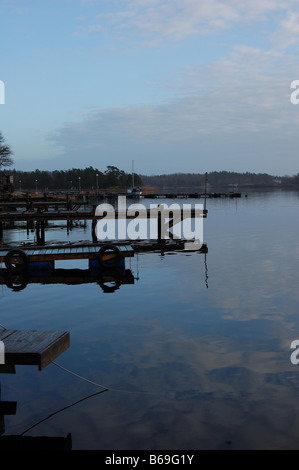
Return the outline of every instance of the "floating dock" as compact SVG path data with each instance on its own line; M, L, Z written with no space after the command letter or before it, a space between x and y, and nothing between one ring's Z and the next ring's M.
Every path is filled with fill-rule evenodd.
M136 219L136 214L142 214L143 217L148 219L159 218L163 209L163 205L150 209L146 208L144 209L140 208L133 211L126 210L122 211L115 210L115 211L101 213L100 211L96 212L96 206L91 210L28 210L0 211L0 222L17 221L28 221L33 220L45 221L64 220L68 221L77 220L91 220L96 221L104 218L117 220L124 219L131 220ZM172 219L172 216L176 217L180 217L181 220L188 217L193 218L200 216L206 219L208 211L205 209L201 210L192 208L188 213L188 215L184 213L184 208L169 210L170 214L166 216ZM168 208L164 209L166 213Z
M27 268L29 263L46 262L53 262L57 260L66 260L85 259L94 260L104 264L105 262L109 268L109 261L113 267L123 258L132 257L134 256L134 249L128 244L113 245L109 244L88 244L86 245L64 246L26 247L18 248L8 247L0 250L0 262L5 263L6 267L11 270L18 269L23 269Z

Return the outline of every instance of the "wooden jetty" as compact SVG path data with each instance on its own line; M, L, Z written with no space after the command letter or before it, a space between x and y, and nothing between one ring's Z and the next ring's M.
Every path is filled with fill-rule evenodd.
M24 365L37 365L40 371L43 369L70 346L70 336L68 332L64 331L59 331L25 330L0 330L0 341L4 342L5 350L5 364L0 366L0 373L6 372L7 366Z
M102 244L70 245L44 246L17 248L8 247L0 249L0 262L4 263L9 270L14 270L27 269L29 263L46 262L54 262L57 260L72 260L81 259L96 260L103 265L115 267L121 259L134 256L134 250L128 243L111 245L110 243L100 243Z
M59 221L63 220L67 221L76 220L91 220L96 221L104 218L117 220L124 219L131 220L135 219L142 214L146 219L158 218L164 208L161 206L149 209L136 209L133 214L131 211L119 211L117 210L109 212L104 211L100 213L96 211L96 206L91 210L36 210L30 211L26 210L6 211L0 211L0 223L11 221L33 221L37 220L42 221ZM194 218L200 216L206 219L208 211L192 208L188 213L188 217ZM186 216L182 207L181 209L169 210L169 218L176 217L180 217L182 221Z
M9 271L27 269L28 265L41 262L51 262L54 269L54 262L61 260L77 260L86 259L90 261L99 261L99 266L106 267L114 267L118 266L121 260L134 257L135 252L158 252L185 251L185 246L186 240L136 240L129 242L105 242L91 243L87 242L72 245L68 244L41 246L24 246L16 248L7 246L0 249L0 263L4 263ZM204 243L200 246L194 245L194 251L202 253L208 253L207 243Z
M102 219L124 220L133 220L137 218L142 219L157 220L157 237L160 242L163 238L162 232L165 228L165 220L168 219L167 226L168 230L174 226L178 221L182 221L187 218L195 219L196 218L206 218L208 213L207 209L193 208L187 211L183 208L175 208L167 207L160 205L153 208L148 208L117 210L98 210L98 206L94 206L92 210L36 210L30 210L0 211L0 239L3 239L3 229L6 223L12 224L16 222L26 222L28 224L35 225L37 239L40 244L45 244L45 233L46 227L49 221L65 221L68 227L75 221L82 220L92 220L92 233L93 241L95 241L95 230L97 222ZM169 235L171 238L171 231Z
M147 199L159 199L163 198L170 199L196 199L217 198L239 198L241 197L241 193L232 192L226 193L200 193L196 192L192 193L169 193L165 192L167 193L149 193L143 194L143 197Z

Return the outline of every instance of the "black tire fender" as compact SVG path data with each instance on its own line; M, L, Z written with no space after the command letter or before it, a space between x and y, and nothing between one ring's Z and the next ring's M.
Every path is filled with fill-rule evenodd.
M97 258L101 266L105 268L113 268L118 266L121 258L121 254L120 251L117 246L111 244L103 245L100 249L97 255Z
M99 285L102 289L104 293L112 293L119 289L121 285L121 281L119 273L117 269L113 268L109 269L107 269L102 272L100 278L98 282Z
M16 248L15 249L11 249L5 256L4 261L6 268L10 271L19 271L26 270L28 267L28 259L27 255L23 250ZM19 262L15 263L14 261L19 258Z
M6 283L7 287L16 292L25 289L28 283L27 277L27 273L13 273L11 272L7 274L6 279Z

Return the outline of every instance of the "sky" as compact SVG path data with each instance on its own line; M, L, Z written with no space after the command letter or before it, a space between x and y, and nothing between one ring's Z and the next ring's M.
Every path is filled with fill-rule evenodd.
M278 176L293 175L299 173L299 104L295 98L299 96L299 44L299 0L33 0L0 0L0 131L13 152L15 170L47 170L94 167L103 172L109 164L131 173L133 161L135 172L144 175L222 171L266 173Z

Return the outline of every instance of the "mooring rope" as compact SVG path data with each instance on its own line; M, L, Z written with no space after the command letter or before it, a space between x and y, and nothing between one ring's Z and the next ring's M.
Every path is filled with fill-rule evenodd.
M54 412L50 414L46 417L35 423L28 428L19 435L23 436L26 433L33 429L35 427L49 419L54 416L78 404L90 398L105 392L106 390L102 390L93 394L83 398Z
M52 361L52 364L56 365L56 366L74 376L82 380L92 384L103 389L105 391L111 391L124 393L139 394L156 395L156 393L144 391L136 391L120 389L110 388L97 383L86 378L81 376L78 374L60 365L54 361Z
M110 389L102 385L92 381L75 373L76 372L71 371L68 369L60 365L54 361L52 361L52 364L56 365L56 366L65 371L71 374L84 381L88 382L101 388L105 390L106 391L110 390Z
M22 436L31 430L35 427L46 421L52 417L78 404L90 398L98 395L105 392L109 391L113 391L126 393L151 394L150 392L135 391L121 390L110 388L105 387L102 385L83 377L76 373L62 366L54 361L51 363L56 366L62 370L82 380L92 384L98 387L102 388L102 390L83 398L52 413L48 415L48 416L33 424L20 434Z

